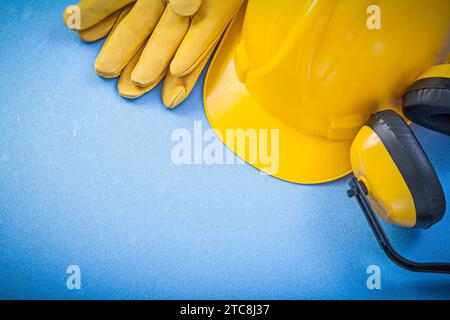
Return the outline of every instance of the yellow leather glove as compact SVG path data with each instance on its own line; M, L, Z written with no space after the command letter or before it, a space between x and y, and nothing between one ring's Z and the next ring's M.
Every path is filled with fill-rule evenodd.
M96 61L95 69L98 74L107 78L113 78L122 74L118 84L118 88L121 95L128 98L136 98L141 96L152 89L166 76L163 92L163 102L169 108L173 108L183 101L190 93L214 49L226 28L245 0L167 0L137 0L128 15L115 26L105 43ZM133 2L129 0L83 0L80 4L82 21L81 32L85 32L92 27L103 29L103 35L111 23L108 19L117 21L119 15L118 11ZM85 12L87 17L85 22L83 18ZM105 25L100 28L99 23ZM113 15L118 15L114 20Z
M83 0L75 6L68 6L64 11L63 18L64 22L69 29L75 30L83 41L92 42L99 40L107 36L130 11L133 5L136 0ZM79 12L79 24L77 27L74 23L74 17L76 13L74 7L77 7Z
M89 43L97 41L106 37L109 33L115 29L122 20L126 17L133 7L133 3L123 8L110 15L93 26L87 29L78 31L78 35L80 38L82 40Z

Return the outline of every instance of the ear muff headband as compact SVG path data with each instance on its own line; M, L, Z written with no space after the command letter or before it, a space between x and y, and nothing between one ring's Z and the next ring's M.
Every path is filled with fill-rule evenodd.
M403 111L406 117L417 124L432 130L448 135L450 135L450 78L444 77L432 77L417 80L404 96L404 100Z
M385 111L373 115L366 125L373 130L383 144L395 163L413 195L416 208L417 222L422 227L428 227L442 218L445 211L445 200L441 185L425 153L412 132L402 118L393 111ZM378 214L374 210L368 198L369 192L363 181L353 177L349 184L350 188L347 193L349 197L355 197L367 220L381 248L392 261L401 267L414 272L422 272L450 274L450 263L423 263L412 261L404 257L393 248L378 218ZM427 201L426 197L420 196L421 191L431 197ZM424 179L422 183L417 179ZM432 210L426 212L427 207ZM418 177L414 175L419 173Z
M395 250L389 240L380 222L377 218L377 214L372 209L366 195L366 190L363 184L354 177L349 183L350 189L347 193L349 197L355 197L367 220L372 230L379 245L388 257L390 259L399 266L413 272L420 272L435 273L450 274L450 263L423 263L410 260L404 257Z
M382 142L398 169L406 183L412 195L416 211L416 227L426 229L438 222L443 218L446 208L445 196L438 178L429 160L415 136L406 123L396 112L388 110L374 114L370 118L367 124L377 135Z

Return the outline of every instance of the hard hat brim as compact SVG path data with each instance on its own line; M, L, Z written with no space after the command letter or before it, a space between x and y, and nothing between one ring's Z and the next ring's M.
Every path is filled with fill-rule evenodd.
M351 173L350 154L351 141L330 141L323 138L303 133L276 118L268 112L249 94L244 84L239 81L234 62L234 51L239 42L242 26L243 14L240 14L233 22L224 37L212 61L205 80L204 91L204 102L206 115L213 129L220 132L219 138L238 156L253 166L262 171L277 178L290 182L302 184L318 184L334 181ZM272 161L279 161L275 164L270 164L260 159L252 160L247 148L239 148L234 141L226 141L227 130L257 130L255 132L278 130L279 136L279 142L277 147L278 157L271 155ZM270 153L272 141L268 141L270 145L264 149ZM269 131L269 140L271 135Z

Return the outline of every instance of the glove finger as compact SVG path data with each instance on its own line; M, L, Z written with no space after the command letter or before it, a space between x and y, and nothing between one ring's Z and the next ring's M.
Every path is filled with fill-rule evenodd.
M164 105L168 108L172 109L176 107L188 97L192 91L197 81L214 50L214 46L218 43L216 41L213 47L207 53L204 58L192 71L192 72L182 77L177 77L173 76L170 72L167 72L162 92L162 97Z
M169 3L175 13L181 16L185 16L186 17L194 15L198 10L202 4L202 0L168 0Z
M114 13L92 27L86 30L78 31L79 38L84 41L89 43L97 41L106 37L123 19L129 13L133 6L133 3Z
M218 41L233 17L235 16L242 4L244 0L229 0L225 1L209 0L203 0L202 5L197 13L192 20L191 25L187 34L179 48L170 66L170 73L176 77L181 77L192 72L203 60L209 52Z
M163 12L165 7L165 0L146 0L144 1L137 1L130 13L124 19L110 35L106 41L95 63L95 69L98 74L106 78L113 78L119 76L121 71L127 64L144 42L149 37Z
M131 80L131 75L133 70L138 62L141 55L145 47L145 43L141 47L136 53L127 65L123 70L121 74L120 78L118 82L118 90L120 95L125 98L131 99L135 99L140 97L148 92L154 88L162 79L165 75L165 71L160 77L159 80L155 81L152 85L146 87L138 86Z
M79 18L80 26L75 29L79 30L84 30L88 29L92 27L110 15L131 3L137 0L81 0L76 6L78 10L74 10L74 6L68 6L64 11L63 16L63 20L66 26L70 29L74 29L72 25L73 20L75 16L79 13Z
M120 14L120 11L117 11L95 25L87 29L80 31L78 31L78 35L80 39L84 41L89 43L97 41L107 36L112 29L116 21Z
M151 85L156 81L161 78L161 74L166 71L189 27L190 21L189 17L182 17L173 12L171 7L167 6L164 12L151 36L147 45L142 54L138 63L131 76L136 85L145 87Z

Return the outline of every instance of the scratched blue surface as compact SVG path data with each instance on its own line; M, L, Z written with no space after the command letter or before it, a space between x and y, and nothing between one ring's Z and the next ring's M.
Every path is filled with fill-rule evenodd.
M160 87L138 101L130 102L117 95L114 81L101 80L93 71L93 63L101 44L86 45L62 26L60 14L69 1L21 1L3 0L0 11L0 298L51 298L78 299L83 298L216 299L381 299L450 299L450 276L408 273L392 264L379 249L357 205L346 197L346 179L322 186L303 186L286 183L260 174L249 165L207 166L176 166L171 163L171 133L178 128L192 129L194 121L203 121L204 129L208 127L202 105L202 79L190 98L174 112L167 111L160 102ZM429 231L413 231L388 227L395 244L407 257L429 260L450 260L450 215ZM414 127L437 171L450 199L450 138ZM371 291L366 288L366 268L373 264L382 267L382 290ZM79 264L81 271L81 290L70 291L66 287L66 267Z

